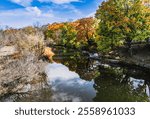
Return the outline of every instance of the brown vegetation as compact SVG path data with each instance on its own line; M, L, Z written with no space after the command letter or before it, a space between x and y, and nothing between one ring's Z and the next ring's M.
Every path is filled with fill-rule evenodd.
M52 57L55 55L52 51L52 48L48 47L45 47L44 50L43 55L47 57L48 58L50 62L54 62Z
M19 29L9 29L4 31L0 31L0 81L0 98L4 96L5 95L15 93L25 93L29 91L37 90L37 85L39 84L39 80L43 78L42 73L44 72L44 68L47 63L42 61L39 57L41 57L44 46L44 35L42 31L40 29L32 27L25 27L27 28ZM33 80L35 85L33 85Z

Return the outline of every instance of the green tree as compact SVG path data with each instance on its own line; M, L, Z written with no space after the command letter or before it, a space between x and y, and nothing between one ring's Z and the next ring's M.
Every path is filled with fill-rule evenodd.
M76 43L76 38L77 32L75 28L69 24L67 23L65 23L63 27L60 29L62 30L61 35L62 44L69 47L74 47L79 48L80 46L80 45L77 41Z
M109 0L107 1L102 3L96 13L96 18L100 20L98 30L97 28L97 33L99 37L98 43L99 49L108 51L119 45L123 44L125 41L126 43L127 41L129 49L131 46L131 42L133 41L144 40L149 37L150 37L150 8L146 1L147 0Z

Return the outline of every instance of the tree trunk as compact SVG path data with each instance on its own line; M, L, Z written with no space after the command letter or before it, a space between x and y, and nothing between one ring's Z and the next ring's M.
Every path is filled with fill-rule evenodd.
M128 51L130 57L132 57L133 53L131 45L132 40L129 38L126 39Z

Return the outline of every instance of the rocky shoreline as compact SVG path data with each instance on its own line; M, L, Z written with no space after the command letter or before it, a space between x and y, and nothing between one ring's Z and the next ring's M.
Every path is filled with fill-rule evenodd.
M16 94L26 93L39 89L41 89L41 83L44 83L46 79L46 78L44 75L44 69L47 64L48 63L41 61L43 60L38 60L38 58L34 56L36 55L30 54L29 55L22 57L18 59L15 59L11 56L6 56L1 57L0 62L0 83L0 98L1 98L9 94L13 94L18 93Z
M8 101L6 100L5 99L5 97L12 95L16 95L29 93L33 91L39 90L45 86L46 86L46 77L44 73L44 69L48 62L45 62L41 59L40 58L44 44L44 36L42 32L36 29L28 29L26 33L24 28L20 30L16 30L9 33L11 31L4 32L0 35L0 86L0 100L3 101ZM16 97L12 97L9 101L14 101L15 99L14 98Z

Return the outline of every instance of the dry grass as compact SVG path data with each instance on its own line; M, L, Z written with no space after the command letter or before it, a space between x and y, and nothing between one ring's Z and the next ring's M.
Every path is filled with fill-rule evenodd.
M0 41L1 47L4 46L8 46L15 45L20 52L20 53L24 55L29 52L32 52L36 54L36 55L40 55L42 53L44 45L44 35L42 31L36 28L31 27L27 27L22 29L17 30L15 29L11 29L0 32Z
M16 53L11 56L0 57L0 96L11 92L11 91L15 92L14 91L18 92L19 91L25 91L26 84L29 83L38 83L41 78L41 74L44 72L44 68L47 63L46 63L41 60L39 60L39 58L42 54L44 46L44 35L42 31L40 29L31 27L26 27L26 28L15 30L17 29L11 29L3 31L0 31L0 47L9 46L15 46L18 52L19 53ZM20 78L15 78L18 77ZM36 79L37 81L34 80Z

